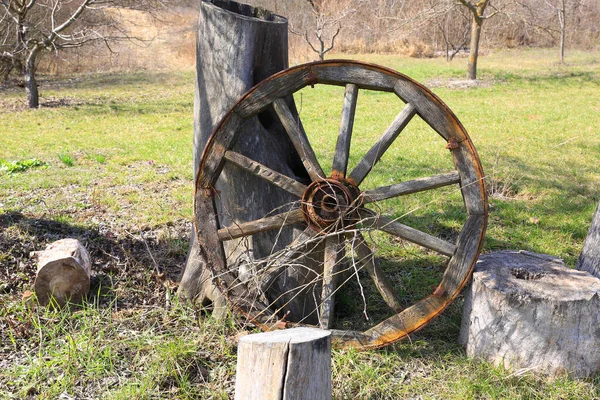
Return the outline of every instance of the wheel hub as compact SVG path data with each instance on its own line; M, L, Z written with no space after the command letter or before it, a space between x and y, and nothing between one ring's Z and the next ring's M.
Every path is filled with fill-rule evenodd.
M358 221L357 209L361 205L360 190L355 186L345 180L323 179L312 183L307 188L302 197L302 207L307 224L316 230L321 231L335 224L339 224L336 230L353 225Z

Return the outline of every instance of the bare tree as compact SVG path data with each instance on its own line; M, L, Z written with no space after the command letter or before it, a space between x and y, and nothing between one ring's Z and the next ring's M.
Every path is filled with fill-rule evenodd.
M318 54L319 60L324 60L325 54L332 50L335 45L335 41L343 27L342 22L349 16L355 12L355 9L351 7L351 0L338 2L331 0L306 0L311 12L306 14L297 26L290 23L290 32L303 38L313 51Z
M458 0L461 4L469 10L472 16L471 23L470 50L467 69L467 78L475 81L477 74L477 64L479 52L479 47L481 36L481 32L483 24L486 20L492 17L501 11L491 5L491 0ZM488 6L495 9L494 11L486 15L485 13Z
M115 40L134 40L119 24L116 11L120 8L131 8L149 10L162 6L162 0L143 0L138 2L123 0L2 0L0 8L0 55L1 71L6 79L12 71L24 76L29 108L39 107L39 97L36 73L39 60L45 53L62 51L67 49L80 47L96 42L103 42L107 44Z

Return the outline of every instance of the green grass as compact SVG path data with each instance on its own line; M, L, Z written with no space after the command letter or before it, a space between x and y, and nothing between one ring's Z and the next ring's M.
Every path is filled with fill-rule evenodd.
M0 160L42 160L47 168L28 168L18 173L0 173L0 215L18 211L31 220L47 220L59 225L98 229L105 236L90 241L110 241L113 235L128 238L137 232L167 232L171 225L192 219L192 168L193 72L159 74L145 73L75 77L72 81L48 80L41 83L42 98L63 99L67 106L1 112L4 133L0 137ZM416 60L392 56L356 55L348 57L386 65L429 85L446 102L466 127L481 158L491 192L489 226L483 250L522 249L561 256L573 267L600 197L600 53L569 52L566 67L557 63L555 51L535 50L492 53L480 59L481 86L457 89L448 84L465 76L465 59L456 59L449 64L439 59ZM56 398L62 394L107 398L228 398L232 394L235 371L235 336L240 328L230 319L220 323L183 305L173 304L164 286L155 290L161 297L151 306L121 306L119 296L134 296L141 301L148 296L147 285L156 280L151 261L147 261L148 273L129 283L95 265L103 279L116 279L110 301L93 303L72 314L41 309L29 310L19 300L20 293L0 291L0 317L2 344L0 355L0 397L21 398L36 392L39 398ZM409 339L377 352L335 351L333 361L334 398L565 399L600 399L600 377L582 381L561 377L551 380L532 374L516 374L467 357L456 341L460 327L461 305L460 299L439 318ZM363 187L375 187L453 169L444 142L419 121L413 121L372 172ZM464 221L461 196L456 190L440 190L382 203L381 207L411 225L443 237L454 237ZM319 86L305 89L295 97L303 122L326 171L330 168L340 117L343 89ZM439 258L430 254L417 256L414 248L374 234L386 271L396 271L391 279L408 293L402 298L409 303L429 292L440 273ZM360 91L350 165L354 165L400 111L402 103L389 94ZM155 240L168 244L164 254L186 254L186 236L163 233ZM26 251L17 254L1 246L0 265L17 265L30 262ZM340 297L339 308L351 318L361 305L355 296ZM115 263L125 276L133 254L126 246ZM24 243L35 243L16 223L5 230ZM0 102L19 105L20 92L0 92ZM27 282L32 273L19 272L18 279ZM57 158L57 154L70 156L72 166Z

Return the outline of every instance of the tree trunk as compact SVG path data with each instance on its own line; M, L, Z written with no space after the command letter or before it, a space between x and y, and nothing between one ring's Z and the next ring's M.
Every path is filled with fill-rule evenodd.
M586 271L598 278L600 278L600 203L599 203L586 238L584 242L583 248L578 260L576 269Z
M197 174L202 152L209 137L220 120L236 101L248 90L261 81L288 66L287 20L266 10L224 0L205 0L201 3L197 47L197 68L194 114L194 163ZM216 201L222 227L231 223L241 223L258 219L294 200L290 194L227 162L218 181ZM244 123L239 142L235 144L233 150L290 177L300 181L309 182L307 172L274 111L270 109ZM255 258L261 258L291 242L294 233L292 228L257 234L245 239L225 241L224 249L228 265L234 268L250 254ZM210 279L206 264L196 240L192 237L188 258L179 289L186 297L205 304L211 301L223 302ZM297 116L293 99L286 99L292 111ZM303 303L299 296L294 303Z
M577 377L590 377L600 369L600 280L585 272L567 268L560 259L546 255L520 251L500 251L483 255L476 264L472 285L466 294L460 340L466 347L468 357L479 357L511 369L524 369L554 375L567 373Z
M479 47L481 32L483 21L479 16L473 15L471 30L470 51L468 61L467 74L467 78L473 80L477 80L477 66Z
M560 28L560 63L563 64L565 63L565 47L566 25L566 7L565 0L561 0L561 6L558 11L558 16Z
M25 79L26 91L28 99L28 103L30 108L39 108L39 95L37 83L35 76L36 70L36 64L37 51L34 49L28 58L26 63L25 70Z

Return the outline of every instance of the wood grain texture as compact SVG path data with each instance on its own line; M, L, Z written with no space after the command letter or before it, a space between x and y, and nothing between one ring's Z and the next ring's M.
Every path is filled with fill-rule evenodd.
M579 270L586 271L598 278L600 278L600 203L594 215L587 235L584 242L583 247L578 260L576 268Z
M236 376L235 399L242 400L326 400L332 398L331 371L331 332L313 328L299 327L290 329L255 334L244 336L239 340Z
M336 278L339 268L340 263L344 256L344 240L339 236L327 237L325 243L323 276L322 280L321 303L319 307L319 321L321 329L329 329L333 321L335 304Z
M398 79L394 87L394 91L404 102L412 104L418 115L440 135L448 141L450 138L454 138L459 142L467 138L464 129L452 112L441 100L425 87L413 81L406 79Z
M600 280L586 272L567 268L560 259L543 254L519 251L499 251L480 256L473 277L473 282L466 295L461 332L461 343L466 346L468 356L480 358L512 370L526 369L538 373L561 376L567 373L574 377L584 378L594 376L600 369Z
M449 256L453 255L456 249L455 245L416 229L400 223L388 217L382 216L363 208L360 212L363 226L380 230L396 236L429 249L436 251L441 254Z
M236 152L230 151L226 151L225 156L224 154L225 159L255 175L292 194L293 194L301 198L307 186L284 175L246 157Z
M466 283L470 276L482 246L486 228L487 220L487 216L474 214L468 217L457 240L456 251L449 262L444 274L441 282L436 293L441 296L453 298L457 295Z
M325 175L318 161L306 134L301 125L291 111L286 103L282 99L278 99L273 102L273 106L288 134L290 139L301 158L304 165L309 175L313 181L325 178Z
M359 234L358 240L354 241L354 248L358 256L360 264L362 264L373 281L378 291L386 303L394 312L398 313L404 308L396 295L396 291L379 265L372 252L369 248L364 239L360 233Z
M347 167L350 149L353 127L358 96L358 86L354 84L347 84L345 91L342 112L340 128L335 150L332 168L333 174L341 177L345 177L347 172Z
M275 215L262 218L258 220L237 224L222 228L217 231L218 239L223 241L235 239L240 237L254 235L254 234L271 230L277 229L304 221L304 215L301 209L296 209Z
M188 289L187 285L205 284L198 280L204 276L203 270L207 268L211 271L211 284L215 284L225 296L230 308L247 317L249 321L253 321L259 325L275 321L273 313L266 305L262 303L248 287L239 283L236 271L227 268L223 246L218 236L217 229L218 225L213 194L204 192L197 192L195 197L194 206L195 215L201 215L205 217L196 219L194 225L198 247L198 259L202 268L194 268L186 269L182 278L185 286L181 290L193 301L193 294L197 293L195 285ZM185 274L198 274L190 276Z
M361 183L393 142L410 121L415 114L415 109L412 105L407 104L384 133L359 162L349 175L348 179L357 186Z
M79 303L87 296L90 287L91 265L90 255L87 250L77 239L68 238L53 242L38 254L37 270L34 287L38 302L42 305L48 305L51 301L54 305L63 306L69 302L74 303Z
M484 175L478 156L473 145L470 140L464 140L458 144L458 148L451 150L455 166L459 172L461 179L460 186L466 209L469 215L487 215L487 198Z
M321 65L313 65L313 73L316 75L318 83L344 86L349 83L357 85L359 88L386 91L393 91L397 78L391 74L379 68L365 64L361 65L347 63L334 60L327 64Z
M242 101L235 108L235 112L246 118L263 111L271 105L276 100L287 96L299 90L314 81L314 77L310 67L300 67L288 72L284 75L276 75L266 80L264 84L244 97Z
M363 192L364 199L363 203L370 203L405 195L435 189L437 188L460 183L460 175L455 171L430 177L420 178L383 187L367 190Z

